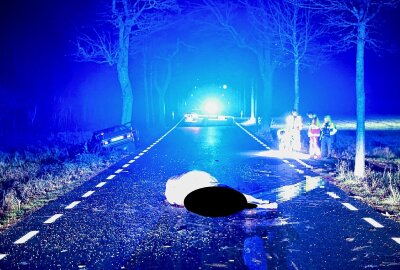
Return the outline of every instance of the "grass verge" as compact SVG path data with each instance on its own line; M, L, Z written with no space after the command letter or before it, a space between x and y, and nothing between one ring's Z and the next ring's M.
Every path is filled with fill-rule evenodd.
M366 155L367 167L365 177L361 178L355 177L353 172L354 164L356 135L354 130L339 130L336 138L334 155L337 160L335 179L333 183L353 197L366 203L388 217L389 217L400 223L400 142L398 139L400 135L400 130L370 130L366 132ZM264 139L268 144L274 148L278 147L276 135L276 129L266 130L248 127L260 137ZM308 140L306 132L302 131L302 138L303 152L307 154L308 144Z
M73 134L61 133L51 138L44 144L26 148L12 153L0 152L0 230L3 230L14 224L20 219L50 202L72 190L103 170L107 168L128 154L126 151L116 150L103 153L90 153L86 151L83 142L87 140L87 135L81 134Z
M376 130L366 132L366 161L367 165L365 177L361 178L354 176L353 170L354 168L355 146L355 131L339 131L335 146L335 154L338 159L336 167L336 179L335 184L355 198L366 203L385 215L400 223L400 143L398 139L400 132L393 130Z
M384 168L383 171L378 171L367 168L366 173L364 178L361 178L354 176L352 165L353 162L348 160L339 160L337 164L337 175L335 179L335 184L345 191L351 196L370 205L387 216L399 222L400 222L400 165L397 160L391 164L390 168Z

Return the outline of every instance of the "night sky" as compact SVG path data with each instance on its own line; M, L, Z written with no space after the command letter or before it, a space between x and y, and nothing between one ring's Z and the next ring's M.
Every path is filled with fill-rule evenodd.
M74 43L79 33L96 20L96 15L101 8L101 1L87 0L61 0L57 1L47 0L2 0L0 4L0 70L1 114L3 118L16 108L26 106L31 108L34 104L38 104L42 114L50 113L57 108L57 103L71 103L70 110L81 110L85 106L96 108L97 113L104 114L103 125L118 122L120 97L115 69L109 66L90 63L79 63L74 60ZM171 87L168 91L169 100L198 84L218 84L225 83L235 88L248 87L248 83L257 71L257 64L251 53L234 45L229 38L213 38L212 34L207 35L194 29L183 34L180 38L194 47L184 48L175 61ZM338 116L355 117L355 49L332 56L328 62L314 69L301 70L300 80L301 98L301 113L311 110L321 114L328 113ZM400 108L398 104L399 92L400 32L399 9L384 13L380 21L380 30L383 42L383 49L376 51L367 50L365 59L366 77L365 81L367 98L366 103L367 116L400 115ZM293 102L292 65L278 69L275 79L273 115L281 115L290 110ZM140 70L142 65L140 56L131 58L132 80L136 102L140 103L142 82L142 75ZM143 111L136 106L134 120L143 119Z

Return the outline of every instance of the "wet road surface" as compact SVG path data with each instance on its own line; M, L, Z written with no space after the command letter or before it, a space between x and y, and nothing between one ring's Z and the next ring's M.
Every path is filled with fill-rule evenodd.
M0 234L0 269L225 269L400 269L400 226L367 206L346 196L343 192L325 181L319 174L324 172L322 163L308 160L281 156L240 126L189 127L179 126L171 130L137 155L124 160L98 175L70 193L44 207L16 225ZM213 218L203 217L166 203L163 195L167 179L192 170L201 170L210 173L221 183L257 198L278 201L279 207L277 212L255 209L246 210L228 217Z

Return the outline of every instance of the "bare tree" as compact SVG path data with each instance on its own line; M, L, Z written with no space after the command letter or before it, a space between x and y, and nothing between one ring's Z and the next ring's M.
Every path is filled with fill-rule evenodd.
M160 123L163 123L165 119L165 98L166 92L170 84L172 77L173 60L180 50L180 42L178 38L174 50L169 54L165 56L158 56L159 59L165 61L166 65L166 70L162 80L160 80L160 72L158 77L157 75L154 82L155 89L157 90L159 103L159 119ZM162 83L159 82L162 81Z
M359 177L365 177L365 99L364 76L364 54L366 45L376 49L382 48L380 41L374 34L379 24L379 16L382 10L386 8L394 8L399 5L399 0L325 0L319 1L313 0L310 6L310 1L303 1L303 5L320 10L326 17L326 23L330 28L332 33L336 33L332 47L335 51L343 51L351 48L356 47L356 91L357 125L356 152L354 174Z
M154 79L154 87L157 91L158 96L159 100L159 119L160 123L164 122L166 114L165 106L166 100L165 102L166 93L171 83L173 75L173 66L175 57L180 53L183 46L192 50L193 46L187 44L181 40L182 39L177 38L173 48L165 48L163 49L172 50L168 53L164 53L154 56L160 60L165 63L165 71L160 70L163 66L160 62L159 67L157 70L158 71Z
M92 29L91 33L87 33L80 36L77 41L77 59L81 61L89 61L97 63L106 63L110 65L116 66L122 95L122 108L121 123L131 122L133 106L133 96L131 82L129 75L129 56L132 50L130 47L133 40L138 41L142 37L160 29L166 26L165 21L168 17L169 12L177 10L176 0L111 0L110 10L104 18L103 23Z
M265 1L243 1L239 3L231 1L221 1L203 0L203 7L214 15L218 24L225 32L229 33L234 42L241 48L250 50L256 57L258 63L258 67L263 88L260 106L263 113L263 125L268 131L270 127L272 101L273 81L274 73L278 63L275 59L275 43L272 39L270 14L267 8ZM240 26L235 24L235 17L241 16L239 9L243 10L243 6L249 16L245 30L243 32ZM240 19L243 21L243 15Z
M276 40L280 41L281 48L283 55L289 55L294 68L294 104L293 108L298 111L300 102L299 71L302 66L305 66L311 63L318 64L315 59L321 60L324 53L321 45L319 41L327 31L327 27L317 21L318 17L317 18L318 13L314 10L300 6L300 0L283 0L281 1L269 1L268 5L270 12L270 17L273 21L274 32L277 36Z
M148 128L153 124L154 124L153 104L154 96L153 98L152 83L152 66L150 60L149 61L150 55L150 42L144 42L142 47L141 54L142 52L143 74L143 85L145 105L145 120L147 128Z

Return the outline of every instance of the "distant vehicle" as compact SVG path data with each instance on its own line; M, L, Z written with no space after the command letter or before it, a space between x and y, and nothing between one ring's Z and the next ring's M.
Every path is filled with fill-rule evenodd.
M229 125L233 123L233 117L220 115L202 114L195 112L189 112L191 113L186 113L184 116L184 123L191 126L194 125L205 125L203 126L212 125L224 125L228 124Z
M233 118L230 116L223 115L223 107L220 101L216 98L209 98L202 102L201 106L195 107L200 109L196 109L189 112L184 115L184 122L188 125L196 125L198 124L206 126L211 125L224 125L228 124L229 125L233 123Z
M184 116L184 122L189 123L197 123L202 121L202 118L199 117L201 116L198 111L194 110L196 111L189 112L191 113L186 113Z
M89 151L94 152L104 149L123 147L129 146L129 144L134 144L137 148L139 141L139 135L137 129L133 128L132 123L127 123L122 125L118 125L97 131L94 132L91 139L88 144Z

